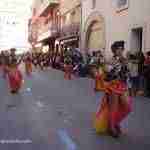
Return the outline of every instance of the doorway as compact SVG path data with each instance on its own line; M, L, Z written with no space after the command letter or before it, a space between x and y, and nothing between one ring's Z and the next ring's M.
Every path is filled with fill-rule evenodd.
M131 42L130 40L131 44L130 43L131 47L130 45L131 51L133 51L137 52L142 51L142 46L143 48L142 42L143 44L142 40L143 42L143 28L134 28L136 29L132 29L131 34Z

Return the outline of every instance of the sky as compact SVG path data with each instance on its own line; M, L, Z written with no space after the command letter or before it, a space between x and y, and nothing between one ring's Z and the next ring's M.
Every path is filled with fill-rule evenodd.
M26 47L29 47L28 38L28 20L31 16L31 10L32 0L0 0L0 40L0 49L7 49L13 47L20 49L26 49Z

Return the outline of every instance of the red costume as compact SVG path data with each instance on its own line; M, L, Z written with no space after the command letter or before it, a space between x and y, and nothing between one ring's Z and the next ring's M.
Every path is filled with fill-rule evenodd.
M22 75L20 71L20 70L17 69L19 68L13 67L11 68L10 69L8 75L9 85L11 92L15 93L19 91L18 90L21 88L22 82Z

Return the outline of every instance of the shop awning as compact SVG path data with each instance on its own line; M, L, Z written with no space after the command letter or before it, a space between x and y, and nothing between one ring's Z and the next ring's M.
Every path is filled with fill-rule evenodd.
M78 41L79 40L79 36L68 36L66 37L58 38L57 40L60 42L67 43L75 41Z
M51 37L52 33L49 29L48 31L42 34L38 37L38 42L43 41L43 40L48 38Z

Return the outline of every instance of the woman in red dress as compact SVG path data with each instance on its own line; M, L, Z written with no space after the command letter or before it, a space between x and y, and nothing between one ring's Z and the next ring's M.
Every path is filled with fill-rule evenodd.
M17 59L15 55L15 54L11 55L10 54L10 58L11 62L9 66L8 75L8 80L11 93L18 93L21 87L23 79L22 75L18 67L19 63L18 65Z
M13 65L15 64L11 65L11 67L10 67L8 75L9 85L11 93L17 93L21 87L22 83L22 75L20 71L17 66L18 65Z

